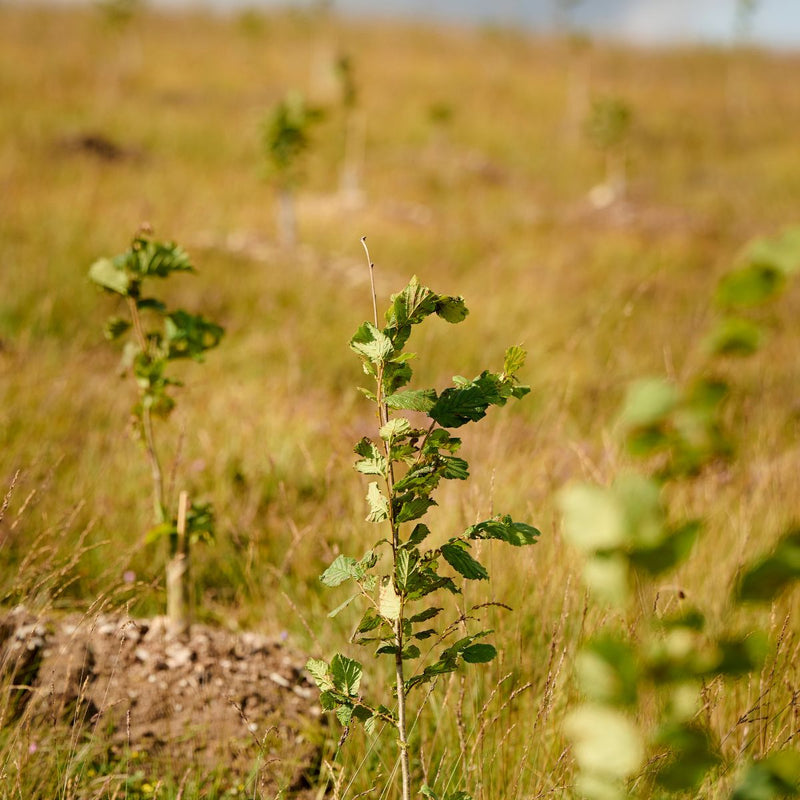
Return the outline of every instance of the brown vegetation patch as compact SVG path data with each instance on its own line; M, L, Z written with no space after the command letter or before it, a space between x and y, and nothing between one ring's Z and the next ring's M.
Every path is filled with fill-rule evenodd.
M201 625L193 626L190 636L182 640L171 636L163 618L144 620L106 616L90 619L73 614L59 619L39 619L19 608L0 617L0 669L14 687L4 722L26 715L33 730L49 735L47 729L66 727L72 737L101 737L113 758L123 759L135 752L139 767L151 765L158 775L169 769L174 776L220 772L230 781L257 781L259 791L269 798L282 790L300 798L313 781L320 761L321 722L317 694L303 673L304 659L281 643L253 633L235 634Z

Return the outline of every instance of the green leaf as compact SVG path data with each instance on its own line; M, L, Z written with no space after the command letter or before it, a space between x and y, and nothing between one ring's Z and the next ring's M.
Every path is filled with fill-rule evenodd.
M576 661L576 670L581 689L589 700L608 705L631 706L636 703L639 672L637 654L634 648L627 642L613 634L602 634L588 641L579 652Z
M465 543L454 540L446 544L441 547L441 553L445 560L460 574L467 579L487 580L489 575L486 569L467 552Z
M471 421L478 421L486 415L486 411L491 403L483 388L474 384L470 384L462 388L447 388L441 393L428 413L431 418L444 428L454 428L459 427Z
M152 544L167 536L176 534L176 527L174 523L170 521L166 521L153 527L146 532L144 540L147 545Z
M395 441L409 433L412 429L410 422L407 419L398 417L389 421L379 429L379 434L382 440L389 442Z
M787 277L792 275L800 270L800 227L794 227L786 230L776 236L754 240L748 247L744 255L744 261L769 265Z
M743 777L731 796L731 800L779 800L783 798L800 796L800 751L794 748L773 752L761 760L748 765Z
M356 630L357 633L367 633L379 627L382 623L382 619L372 608L368 608L364 614Z
M412 616L409 620L410 623L418 623L426 621L433 618L439 614L443 609L439 607L432 607Z
M656 780L658 784L671 791L688 791L698 788L710 770L721 763L721 759L707 731L695 725L687 723L666 724L658 734L657 743L670 749L670 759L656 769Z
M469 312L462 297L457 297L442 295L437 298L435 313L440 317L446 321L453 324L459 323L465 319Z
M526 360L527 353L524 349L518 346L511 346L506 351L504 360L503 373L506 376L513 376L523 367Z
M386 321L390 327L400 329L406 326L420 323L428 316L436 312L438 296L427 287L421 285L415 275L403 290L391 298L392 304L386 315Z
M766 262L751 262L746 266L728 273L721 279L717 289L716 298L719 305L724 308L743 308L761 304L774 297L782 290L785 283L785 275L773 264Z
M89 278L96 284L106 290L125 296L127 296L132 283L131 279L125 271L116 261L107 258L103 258L94 262L89 269Z
M350 556L339 555L325 571L320 576L320 581L325 585L329 587L335 587L350 579L357 579L360 575L356 567L356 560Z
M132 248L128 255L128 267L135 273L142 277L153 277L166 278L173 272L195 272L188 255L178 244L170 242L164 243L141 236L134 239Z
M328 613L328 618L333 618L339 614L343 610L349 606L354 600L360 596L360 594L355 594L350 597L338 606L335 609Z
M127 320L117 317L113 317L109 319L104 327L103 332L106 339L110 341L114 341L124 334L131 327L131 323Z
M621 712L599 705L587 704L570 713L565 723L566 733L573 743L573 755L581 771L607 779L625 780L639 770L643 762L644 750L640 734L632 722Z
M363 459L355 463L355 469L363 474L385 476L387 472L387 464L386 457L380 452L375 444L369 439L365 437L354 447L356 454L361 455Z
M354 711L353 706L346 704L341 704L336 708L335 712L337 719L344 728L349 725L352 719Z
M392 353L394 349L392 342L384 333L368 322L364 322L357 330L350 342L350 347L360 355L368 359L371 363L379 364L385 361Z
M191 358L195 360L202 360L204 352L218 345L224 334L223 328L199 315L193 314L180 310L168 315L165 321L165 330L170 359L183 358Z
M161 314L165 314L167 309L164 303L154 298L138 298L136 301L136 305L139 310L151 310Z
M697 521L690 521L669 533L663 541L651 546L635 548L630 553L630 558L633 565L645 571L651 575L657 575L673 568L688 558L701 530L701 523Z
M376 482L371 482L368 487L367 501L370 511L366 518L368 522L379 523L389 518L389 501L381 492Z
M486 520L468 528L463 535L470 539L494 539L503 541L514 546L523 546L535 544L541 534L539 530L525 523L515 522L509 515L500 515L490 520Z
M487 663L495 658L497 654L496 648L492 645L487 643L477 643L468 646L460 653L465 662L474 664L481 663Z
M418 550L405 548L397 551L395 563L395 571L397 587L400 592L405 592L411 587L413 578L420 556Z
M558 501L563 517L563 532L566 539L583 552L591 552L612 549L624 545L627 539L624 509L612 491L608 489L587 484L577 484L564 488L558 495Z
M466 480L469 476L469 465L465 460L457 457L449 456L441 456L442 469L441 474L443 478L447 479Z
M390 408L402 410L409 410L427 413L433 406L436 400L436 392L432 389L424 390L411 390L400 392L390 395L385 398L385 402Z
M763 339L763 331L761 326L742 318L731 317L721 321L706 339L705 346L713 355L730 356L749 356L756 352L761 346Z
M762 557L746 569L738 580L735 592L737 599L741 601L766 602L773 600L790 584L800 579L800 528L791 531L782 537L771 554Z
M663 379L652 378L636 381L630 386L620 415L620 421L628 428L639 428L660 424L677 405L679 398L678 390L674 385Z
M428 527L422 523L418 523L414 528L408 539L400 545L403 548L413 548L419 545L430 535L430 531Z
M350 697L357 697L363 670L361 663L337 653L332 659L330 665L330 675L335 689Z
M331 679L329 664L325 661L317 659L309 658L306 663L305 667L314 680L316 684L322 692L329 691L335 687Z
M427 497L413 497L406 500L402 500L399 510L396 516L396 522L401 523L412 521L421 517L425 514L430 507L436 505L435 501Z

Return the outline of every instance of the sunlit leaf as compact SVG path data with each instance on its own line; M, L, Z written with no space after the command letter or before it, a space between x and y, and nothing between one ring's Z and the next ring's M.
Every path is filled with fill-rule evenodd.
M336 654L332 659L330 665L330 675L335 689L351 697L357 696L363 671L363 667L359 662L348 658L340 654Z

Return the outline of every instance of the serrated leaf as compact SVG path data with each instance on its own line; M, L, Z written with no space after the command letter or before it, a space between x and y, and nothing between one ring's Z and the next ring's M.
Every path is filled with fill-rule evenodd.
M329 665L323 660L309 658L306 663L305 667L314 680L319 689L323 692L329 691L333 689L334 685L331 679Z
M391 298L392 304L386 316L387 322L390 326L399 329L405 326L420 323L428 316L436 311L438 296L427 287L420 285L417 277L413 276L408 285L400 292Z
M466 551L464 543L458 542L452 542L446 544L441 547L441 554L448 563L454 569L466 579L475 580L487 580L489 575L486 569Z
M363 616L356 630L357 633L366 633L379 627L382 623L381 617L370 607Z
M412 430L412 426L408 420L404 418L399 417L391 420L381 427L379 431L380 438L386 441L390 442L404 436Z
M365 321L357 330L350 342L350 347L356 352L374 364L379 364L385 361L392 353L394 348L391 340L371 323Z
M441 474L445 479L466 480L469 476L469 466L465 459L451 456L442 456L441 461L442 467Z
M371 482L368 487L367 502L370 510L366 520L375 523L379 523L389 518L389 501L380 490L376 482Z
M399 549L396 555L395 564L395 572L398 591L404 592L410 587L419 559L419 553L417 549Z
M428 413L431 418L444 428L456 428L472 421L477 421L485 417L490 401L482 387L472 384L462 387L445 389L439 396Z
M355 452L363 458L354 464L355 469L363 474L385 476L387 471L387 463L386 458L378 449L372 441L365 437L355 446Z
M349 725L352 719L354 710L352 706L345 704L341 704L336 708L335 713L336 716L341 725L345 727Z
M409 410L427 413L433 406L436 400L436 392L432 389L426 389L424 390L409 390L395 393L386 397L384 402L391 408L401 410Z
M541 534L539 530L526 523L515 522L509 515L500 515L490 520L486 520L468 528L463 535L470 539L494 539L503 541L514 546L525 546L535 544Z
M401 544L402 549L413 548L423 543L426 538L430 535L430 531L428 527L422 523L418 523L414 528L406 541Z
M350 697L357 697L361 679L363 672L363 667L359 662L346 657L341 654L336 654L332 659L330 665L330 675L335 689Z
M518 346L511 346L506 351L504 360L503 373L506 376L513 376L523 367L526 360L527 353L524 349Z
M320 581L325 585L331 587L335 587L350 579L354 579L359 577L359 573L356 566L356 560L350 556L339 555L324 572L320 576Z
M402 502L399 510L396 516L396 522L401 523L412 521L421 517L425 514L430 507L436 505L435 501L427 497L415 497Z

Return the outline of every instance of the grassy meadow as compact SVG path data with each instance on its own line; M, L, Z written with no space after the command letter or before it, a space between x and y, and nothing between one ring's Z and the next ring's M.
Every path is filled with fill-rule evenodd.
M633 463L620 446L615 420L628 382L645 374L687 380L705 369L703 337L716 316L713 289L749 240L796 223L800 193L798 55L695 48L654 51L544 39L499 29L441 29L406 23L357 23L310 13L215 15L146 11L119 25L98 10L0 5L0 496L10 490L0 527L0 604L42 611L162 613L165 551L143 541L152 516L147 463L129 428L135 388L118 374L119 354L101 335L105 318L119 308L86 280L92 261L125 250L141 222L188 249L199 274L166 283L165 300L206 314L226 327L226 337L203 366L182 365L176 412L160 433L176 486L216 507L218 543L193 553L199 621L286 637L296 648L325 659L345 644L358 617L325 615L347 595L321 586L317 576L339 552L359 556L377 537L365 520L365 480L352 469L354 443L377 427L370 406L356 389L364 377L347 341L372 313L367 264L359 239L366 235L375 266L380 308L415 275L437 292L463 295L471 314L458 328L431 321L411 339L419 387L501 367L505 347L521 343L530 353L521 377L533 392L462 435L472 479L443 487L429 525L445 534L502 511L542 529L541 541L521 552L482 545L492 583L471 584L464 603L504 600L515 611L487 613L500 655L490 666L440 682L413 731L428 781L470 791L477 800L572 796L574 768L562 721L579 698L573 672L575 651L608 614L586 599L578 556L562 539L555 493L573 480L607 483ZM744 561L767 549L799 514L800 296L795 288L762 314L771 339L754 358L720 365L733 390L724 410L736 455L669 489L670 516L704 518L705 529L688 562L655 589L672 598L677 587L707 614L713 633L763 628L773 647L760 677L706 687L704 712L730 763L774 750L800 729L798 593L788 594L770 608L732 613L726 595ZM291 250L277 245L274 192L264 177L260 138L264 117L289 88L329 109L314 136L296 201L300 244ZM57 738L31 755L31 731L19 726L0 734L0 797L145 797L138 789L97 790L65 778L84 755ZM604 178L604 159L580 131L592 97L622 97L633 112L627 144L628 195L605 209L592 207L586 194ZM374 743L355 730L343 751L342 797L397 797L394 740L388 731ZM337 191L346 142L332 65L340 53L350 57L358 95L348 142L359 169L362 200L348 203ZM366 691L390 704L379 663L363 652ZM735 767L697 796L727 798ZM182 795L171 775L152 775L160 798ZM766 686L771 692L769 714L745 717ZM636 597L642 616L654 606L653 586ZM196 797L227 796L197 787ZM332 726L327 759L339 735Z

